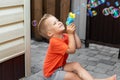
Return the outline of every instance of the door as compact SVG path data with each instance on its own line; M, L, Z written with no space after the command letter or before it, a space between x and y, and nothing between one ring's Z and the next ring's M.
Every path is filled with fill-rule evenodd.
M119 2L116 2L116 0L111 0L106 0L106 1L102 3L97 5L96 7L92 8L91 7L91 11L93 11L97 14L96 15L92 14L94 15L90 15L90 11L88 12L89 26L88 24L89 30L89 34L86 35L88 35L87 39L88 37L89 42L96 42L102 44L106 44L117 47L120 47L120 22L119 24L120 16L120 10L118 4L120 4L120 0L117 0ZM101 1L99 0L94 0L97 1ZM110 11L111 10L113 11Z
M120 48L120 25L119 21L120 17L120 0L97 0L91 1L93 0L88 0L87 11L87 18L86 33L86 37L85 46L88 47L90 42L95 43L107 45L114 47ZM120 58L120 49L119 52L118 58Z

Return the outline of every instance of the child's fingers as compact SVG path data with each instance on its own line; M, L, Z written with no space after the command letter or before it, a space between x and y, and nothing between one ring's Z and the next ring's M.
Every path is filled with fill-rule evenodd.
M71 27L67 27L68 32L69 31L73 31L71 32L75 31L75 27L73 26L69 26Z
M75 24L71 23L67 28L67 30L68 32L73 33L76 29Z
M72 26L73 28L74 24L72 22L70 26Z
M75 25L76 24L72 23L71 24L66 27L75 27Z
M71 27L74 29L76 29L75 25L73 24Z
M76 28L75 24L72 24L72 27L75 28Z
M76 31L74 30L77 28L73 27L71 29L72 31Z

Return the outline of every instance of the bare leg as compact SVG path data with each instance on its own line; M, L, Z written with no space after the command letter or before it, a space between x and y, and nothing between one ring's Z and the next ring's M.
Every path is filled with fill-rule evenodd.
M72 72L66 72L64 79L65 80L83 80L81 79L80 79L78 75Z
M64 70L67 71L73 72L77 73L79 77L83 80L116 80L115 77L116 76L109 77L111 78L101 79L95 79L81 66L80 65L80 64L76 62L70 62L72 63L68 63L64 66Z
M94 80L92 76L83 68L81 67L79 63L75 62L71 62L73 63L68 63L64 66L64 70L67 71L72 71L76 72L81 79L86 80Z

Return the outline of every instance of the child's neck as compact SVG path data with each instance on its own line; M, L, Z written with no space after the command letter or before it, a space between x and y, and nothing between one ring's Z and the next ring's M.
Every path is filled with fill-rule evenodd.
M63 33L61 34L57 34L52 37L54 37L62 39L63 37Z

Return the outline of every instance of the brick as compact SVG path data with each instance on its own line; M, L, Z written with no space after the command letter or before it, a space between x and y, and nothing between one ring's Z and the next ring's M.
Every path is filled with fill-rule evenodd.
M114 67L115 66L111 66L103 63L98 63L96 66L96 67L108 70L112 70Z
M100 68L96 67L93 71L99 73L103 73L104 75L107 71L108 70L104 68Z
M107 65L111 65L112 66L116 64L116 62L108 60L100 59L99 62L102 63L106 64Z
M90 71L91 71L95 69L97 67L93 66L90 66L90 65L85 68Z

